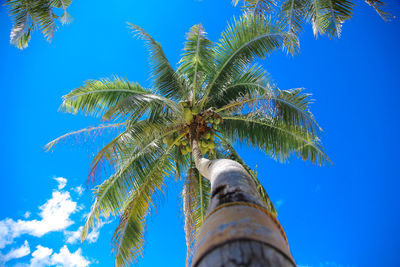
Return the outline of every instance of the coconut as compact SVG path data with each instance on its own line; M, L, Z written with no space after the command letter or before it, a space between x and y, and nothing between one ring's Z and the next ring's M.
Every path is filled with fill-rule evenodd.
M214 149L215 148L215 144L212 142L211 141L208 145L209 150L210 149Z
M221 121L220 118L216 118L214 121L216 125L220 124Z
M197 107L193 107L192 112L193 115L195 115L199 114L199 109Z
M184 111L185 121L190 123L191 122L193 121L193 115L189 109L185 109Z

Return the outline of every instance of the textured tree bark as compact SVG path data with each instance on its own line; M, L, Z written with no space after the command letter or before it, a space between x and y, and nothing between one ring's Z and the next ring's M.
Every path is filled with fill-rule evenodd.
M192 267L198 267L261 266L291 267L296 266L290 252L284 232L280 225L270 213L265 209L265 205L259 196L255 185L248 173L239 163L228 159L208 160L203 157L196 141L192 141L192 146L194 158L198 171L211 181L211 195L207 218L201 229L196 245L196 252L192 262Z

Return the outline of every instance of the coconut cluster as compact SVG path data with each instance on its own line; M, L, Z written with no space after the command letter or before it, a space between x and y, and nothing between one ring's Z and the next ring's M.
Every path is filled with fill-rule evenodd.
M207 110L203 112L199 112L199 108L191 106L191 102L182 102L181 105L183 109L185 122L182 131L187 131L193 133L198 141L198 145L203 153L207 153L213 154L215 150L215 137L219 126L223 122L220 116L211 110ZM176 145L178 145L180 150L183 155L185 155L192 152L190 136L188 133L187 135L177 142ZM172 137L166 137L163 141L168 146L172 145L174 138Z

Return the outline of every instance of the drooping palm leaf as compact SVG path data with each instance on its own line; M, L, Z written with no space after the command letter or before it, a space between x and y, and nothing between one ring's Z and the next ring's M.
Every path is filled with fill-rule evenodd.
M378 0L365 0L366 3L375 9L375 10L383 20L388 21L395 17L390 13L385 11L384 10L384 6L385 8L386 4L384 1Z
M245 115L223 116L224 123L222 124L221 129L228 138L237 142L241 142L256 147L280 161L285 162L293 154L303 159L321 165L330 161L320 145L319 140L315 138L309 133L305 131L300 127L285 124L278 120L270 118L260 113L251 113Z
M295 36L284 31L281 25L272 23L270 19L265 19L260 16L249 14L234 21L233 25L228 26L228 29L223 33L221 38L215 47L216 68L216 72L211 74L203 100L203 106L208 99L209 95L217 94L221 86L238 76L238 74L258 57L263 58L277 49L282 47L284 40L290 40L292 52L297 51L298 47L298 40Z
M36 27L40 29L45 37L50 43L57 28L56 21L58 18L62 24L67 24L73 19L66 11L67 7L71 4L72 0L7 0L5 4L9 9L9 15L11 16L13 23L13 27L10 36L10 43L20 49L26 48L31 38L31 33ZM63 9L63 16L58 16L55 9Z

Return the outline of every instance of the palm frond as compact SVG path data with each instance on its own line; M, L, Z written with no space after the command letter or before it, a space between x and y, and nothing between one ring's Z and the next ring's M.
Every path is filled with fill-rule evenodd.
M221 126L221 132L230 140L234 142L241 142L260 149L274 158L283 162L287 161L292 154L316 164L322 165L330 161L321 146L318 139L300 127L285 124L281 121L268 117L261 113L250 113L245 115L223 116L224 123Z
M375 10L383 20L388 21L389 21L395 17L392 14L385 11L384 10L384 6L385 8L386 4L384 1L378 0L365 0L366 3L375 9Z
M105 163L110 164L114 169L118 166L115 166L119 159L119 155L128 153L132 146L141 146L156 139L163 138L166 136L174 134L177 130L176 125L167 119L169 118L160 118L156 120L144 119L131 125L123 132L102 148L93 159L91 163L90 172L88 178L94 181L95 176L100 176L99 170L105 169Z
M137 36L145 41L148 47L149 51L152 70L152 77L154 81L154 84L158 91L164 96L168 98L179 100L184 99L185 95L187 98L187 93L180 78L171 66L162 49L161 45L154 40L148 33L138 26L128 23L129 27L133 32Z
M82 111L85 115L100 116L126 98L126 97L131 96L140 99L148 100L150 98L157 98L151 91L140 86L139 84L130 82L120 78L116 77L112 80L108 79L98 80L92 80L86 81L84 85L75 89L63 97L63 102L60 109L63 111L75 114Z
M247 13L251 13L259 15L267 15L272 12L277 4L276 1L272 0L243 0L242 10ZM232 1L235 6L238 4L239 0L234 0Z
M192 165L188 171L188 175L183 189L182 195L183 201L183 208L185 219L185 231L187 247L186 266L190 266L191 261L193 254L195 242L198 236L201 227L204 223L208 206L209 200L210 184L209 180L201 176L197 169Z
M271 81L269 75L265 72L261 66L254 64L253 66L247 67L235 77L233 79L230 83L227 84L212 97L207 104L207 107L222 108L225 106L236 102L244 97L249 98L254 98L257 96L265 94L265 90L269 90L268 85Z
M163 194L164 178L173 174L173 161L169 156L168 151L158 159L158 163L147 169L146 178L131 194L131 200L125 209L118 226L114 233L113 238L115 257L116 266L129 266L131 262L136 261L138 257L142 255L143 246L144 242L143 235L146 223L146 218L150 210L151 205L155 207L154 200L161 201Z
M285 0L282 4L278 15L288 31L293 33L297 36L302 30L302 25L304 22L305 14L305 10L307 2L306 0Z
M97 135L102 133L105 130L113 130L118 129L125 126L127 124L123 123L117 123L113 124L104 124L97 126L90 127L75 131L65 134L57 138L45 145L46 152L47 151L53 150L59 143L66 141L71 138L76 138L76 140L79 140L83 142L86 142L89 138L92 139Z
M214 61L212 51L211 49L212 43L207 37L206 33L202 25L199 24L192 27L187 35L186 41L184 47L184 52L180 61L180 65L178 69L178 72L186 76L190 80L192 87L192 99L188 99L195 103L196 95L198 95L202 85L206 73L210 73L214 68Z
M277 119L288 125L298 126L308 133L315 135L322 130L315 120L314 117L309 108L312 101L310 98L311 94L304 94L302 88L287 90L281 90L277 88L265 87L257 83L248 83L246 86L259 88L258 94L250 97L242 97L216 110L216 112L223 114L243 114L243 111L257 112L271 119Z
M310 98L311 94L303 93L304 88L296 88L298 89L286 90L276 90L276 95L273 99L275 103L277 110L277 117L286 124L298 126L302 127L306 131L315 135L318 131L322 131L322 129L317 123L313 115L310 110L310 104L313 102Z
M205 95L203 97L203 107L209 95L217 94L221 86L243 71L243 67L247 66L253 62L257 57L264 58L275 50L282 47L284 40L291 40L293 52L298 49L298 42L297 37L292 34L285 32L281 25L277 24L273 25L271 19L263 18L253 15L246 15L235 21L233 25L228 27L215 47L216 69L215 73L211 74L210 81L207 87Z
M325 34L332 38L340 38L342 26L344 22L352 17L352 10L354 5L351 1L347 0L310 0L307 10L307 17L312 23L314 34L317 38L318 34Z

